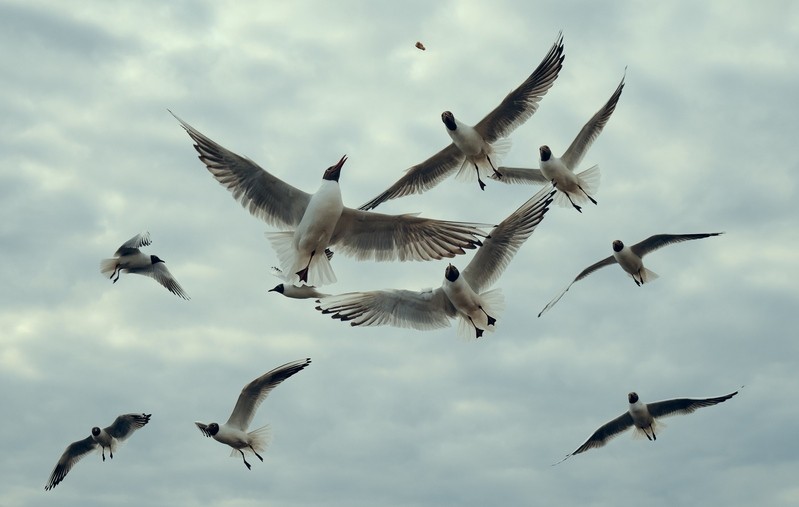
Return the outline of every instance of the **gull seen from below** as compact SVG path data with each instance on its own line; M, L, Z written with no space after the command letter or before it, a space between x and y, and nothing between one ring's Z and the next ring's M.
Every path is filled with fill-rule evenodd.
M476 174L479 187L484 190L485 184L481 178L481 172L502 178L495 163L497 157L503 155L510 147L510 141L504 139L533 115L537 111L540 101L557 79L565 57L562 34L557 39L543 60L528 78L518 87L509 93L498 106L472 127L461 122L449 111L442 112L441 117L452 143L428 159L406 170L405 174L388 189L359 208L363 210L373 209L385 201L416 193L420 194L432 188L456 171L456 176L465 179L470 179Z
M597 201L592 196L598 188L600 177L599 165L595 165L576 175L575 170L593 143L601 133L615 109L624 87L624 76L612 95L600 110L596 112L582 128L562 157L555 157L549 147L545 145L540 147L540 169L511 167L500 167L499 172L503 177L491 176L505 183L524 183L529 184L551 182L559 192L553 201L560 206L572 206L579 212L583 211L577 203L583 203L587 200L597 205Z
M486 236L478 224L427 219L413 214L389 215L352 209L343 206L339 184L339 175L347 157L343 157L324 172L321 185L315 194L308 194L280 180L253 162L226 149L175 116L193 140L200 159L218 182L227 188L240 203L254 215L273 225L293 230L266 234L278 256L281 268L286 275L286 281L296 285L305 284L319 287L335 282L336 278L328 258L329 246L336 246L344 255L353 256L360 260L388 261L393 260L405 261L412 260L422 261L453 257L480 245L479 237Z
M140 248L151 244L150 232L145 232L130 239L121 246L115 253L113 258L101 260L100 269L101 273L116 283L119 278L121 271L148 276L154 279L174 294L186 300L190 299L165 265L165 261L154 255L147 255L141 252Z
M493 331L504 301L500 289L482 292L498 279L522 244L530 237L548 210L554 191L550 187L542 189L492 230L465 269L461 272L451 264L446 267L444 280L440 288L418 291L395 289L348 293L321 298L316 309L336 319L349 322L353 326L370 326L387 325L425 330L450 326L450 318L459 318L459 334L466 338L482 336L485 330Z
M658 275L644 267L642 258L647 254L667 245L684 241L700 239L723 234L723 232L716 233L680 234L661 234L652 236L627 248L621 240L613 240L612 245L613 251L612 255L584 269L575 279L541 310L538 317L550 309L558 302L574 283L586 277L595 271L603 267L618 263L626 273L628 273L639 287L645 283L657 279Z
M655 432L658 418L682 414L690 414L699 408L711 406L725 401L736 395L738 391L723 396L703 399L694 399L684 398L667 400L646 404L640 401L638 394L632 391L628 395L629 406L628 411L597 429L580 447L555 464L561 463L570 457L588 450L604 446L609 440L625 431L631 427L635 427L635 432L645 435L648 440L653 441L657 439Z
M65 450L54 468L44 490L50 490L59 484L66 476L74 465L92 451L101 450L102 460L105 461L105 450L108 449L110 458L113 459L113 453L118 447L119 443L127 439L137 430L149 422L151 414L127 414L118 416L112 424L104 429L93 427L90 435L84 439L72 443Z
M215 422L207 424L200 422L194 423L206 437L211 437L217 441L232 447L231 458L239 452L247 469L251 469L251 465L246 459L244 452L251 452L263 462L263 458L259 453L265 450L269 442L269 424L249 432L247 430L259 406L272 390L283 381L307 367L311 362L310 358L287 363L278 367L253 380L242 389L232 413L226 423L221 425Z

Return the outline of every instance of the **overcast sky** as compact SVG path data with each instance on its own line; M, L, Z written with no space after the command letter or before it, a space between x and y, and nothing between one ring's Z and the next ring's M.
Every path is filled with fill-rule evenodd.
M0 302L0 506L336 506L639 505L798 505L799 405L797 173L799 5L794 2L596 2L426 1L404 2L0 1L0 245L2 253ZM627 68L626 85L617 109L580 167L601 166L598 206L553 208L498 281L507 301L495 331L476 341L459 339L455 327L426 332L385 327L354 328L314 311L314 304L266 292L280 281L269 273L278 260L263 233L275 230L243 209L198 161L191 142L168 108L206 135L304 191L315 192L325 168L348 155L340 180L345 204L356 208L389 186L407 169L450 143L439 114L446 109L473 125L536 68L562 29L565 47L564 68L535 115L515 132L504 165L535 166L542 143L560 155L589 117L609 98ZM201 435L192 421L225 422L243 385L276 366L306 356L313 364L275 389L255 416L253 427L272 424L273 444L249 472L224 446ZM429 192L388 202L377 211L496 224L539 189L533 186L477 185L450 180ZM626 410L629 390L646 400L724 395L744 385L742 393L726 403L667 421L654 444L624 436L551 468L598 427ZM584 267L610 254L612 239L634 243L656 233L719 232L725 235L663 248L645 259L660 279L639 288L615 265L578 282L543 318L534 315ZM439 287L447 262L365 263L338 254L332 261L339 281L326 292ZM42 490L64 447L128 411L154 414L111 460L89 455L52 492ZM99 274L99 261L142 230L151 232L153 244L144 251L161 256L192 300L184 301L145 277L124 274L115 285ZM472 252L451 261L463 268Z

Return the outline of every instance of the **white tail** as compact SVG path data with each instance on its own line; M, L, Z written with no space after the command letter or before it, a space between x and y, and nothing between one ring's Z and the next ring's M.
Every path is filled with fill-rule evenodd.
M295 285L309 285L318 287L331 284L337 281L326 252L317 252L311 261L308 271L308 282L301 282L296 273L304 268L308 260L298 258L294 243L294 231L285 231L265 234L277 254L284 280Z
M563 207L572 207L572 202L579 204L585 204L590 202L586 194L594 198L599 186L600 180L600 171L598 165L595 165L576 175L579 185L585 192L578 190L569 192L569 196L562 192L556 192L553 198L553 202L557 205ZM571 196L571 202L569 199Z
M256 452L261 453L266 450L271 440L271 430L268 424L264 426L248 433L249 440L251 446ZM233 457L240 457L239 449L232 449L230 456ZM240 450L246 453L252 453L252 451L249 447L245 447Z
M470 341L476 339L477 333L474 326L484 331L493 332L496 328L496 324L488 326L486 313L498 321L501 313L504 309L504 298L501 289L497 288L480 294L481 303L485 314L479 310L471 316L473 321L469 320L466 315L458 313L458 333L459 337Z
M110 258L108 259L103 259L100 264L100 271L106 278L110 278L116 269L118 260L117 258Z

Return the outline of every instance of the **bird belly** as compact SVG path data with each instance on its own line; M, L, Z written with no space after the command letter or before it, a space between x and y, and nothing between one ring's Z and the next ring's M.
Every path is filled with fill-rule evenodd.
M550 181L554 181L558 190L566 192L572 192L578 190L578 182L577 178L561 161L556 159L547 161L540 164L542 174Z
M151 265L150 256L140 253L129 255L124 255L119 257L117 263L120 269L135 269L144 268Z
M462 126L456 131L448 131L453 142L467 157L474 158L479 156L484 158L486 151L486 144L482 137L472 128L466 126Z
M343 204L341 200L340 193L331 191L335 189L323 186L312 198L295 232L294 241L294 247L299 253L309 254L313 251L319 252L327 247L343 210Z
M240 449L249 445L249 441L247 437L247 433L239 430L228 428L222 425L216 435L212 437L219 442L227 445L236 449Z
M643 266L642 259L633 253L629 248L625 247L619 252L613 252L614 257L619 265L621 266L624 271L631 275L638 274Z

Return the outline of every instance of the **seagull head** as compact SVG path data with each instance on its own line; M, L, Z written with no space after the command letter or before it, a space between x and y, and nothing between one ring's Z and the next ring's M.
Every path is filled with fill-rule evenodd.
M326 169L322 179L326 180L335 181L339 181L340 172L343 166L347 159L347 155L344 155L337 164Z
M540 156L540 160L543 161L547 161L551 158L552 154L551 150L550 149L547 145L544 145L539 148Z
M612 245L614 252L620 252L624 247L624 243L620 240L614 240L612 244Z
M459 275L459 271L456 267L451 264L448 264L447 268L445 270L445 277L448 281L453 282L458 279Z
M154 265L158 263L165 263L165 261L161 259L157 256L156 255L152 255L150 256L151 264L153 264Z
M441 116L443 122L447 128L451 131L456 131L457 127L454 116L450 111L444 111Z
M91 433L93 437L97 437L100 435L101 431L102 430L98 427L93 427L91 431Z
M270 292L274 291L282 294L283 292L284 294L284 283L283 285L282 283L267 291Z
M216 423L211 423L207 425L202 423L196 422L195 423L202 433L207 437L211 437L215 435L219 432L219 425Z
M632 392L628 393L628 400L630 404L633 404L639 401L639 397L636 392Z

